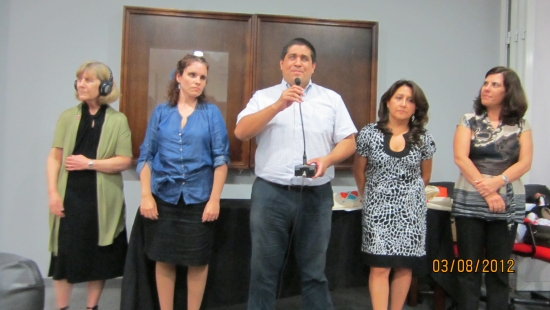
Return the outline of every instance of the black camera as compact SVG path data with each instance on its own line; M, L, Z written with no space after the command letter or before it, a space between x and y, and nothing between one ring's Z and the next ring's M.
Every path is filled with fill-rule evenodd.
M295 169L295 176L299 177L300 176L304 176L308 178L309 178L313 177L316 173L316 165L314 164L310 164L312 165L296 165L294 169Z

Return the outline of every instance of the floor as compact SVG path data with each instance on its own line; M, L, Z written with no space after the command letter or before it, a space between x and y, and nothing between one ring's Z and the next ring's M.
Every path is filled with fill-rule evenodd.
M338 289L331 292L333 303L336 310L358 310L371 309L370 299L367 287L355 287L357 288ZM120 291L121 279L115 279L107 282L99 304L99 310L114 310L119 309L120 299ZM70 309L85 309L86 291L84 284L76 284L73 290L73 294L72 301L70 305ZM301 301L299 296L280 299L277 303L277 310L301 309ZM433 300L431 295L427 293L420 296L420 303L415 307L406 306L402 309L428 310L433 308ZM45 310L55 310L55 300L51 280L46 278L46 303ZM240 304L231 306L212 309L215 310L242 310L246 309L246 304ZM516 310L531 310L544 309L543 307L535 306L516 305ZM516 297L528 299L530 294L523 292L518 292L513 294ZM485 304L482 302L479 309L485 309ZM546 296L548 296L549 292L545 292ZM450 306L450 300L448 300L448 306Z

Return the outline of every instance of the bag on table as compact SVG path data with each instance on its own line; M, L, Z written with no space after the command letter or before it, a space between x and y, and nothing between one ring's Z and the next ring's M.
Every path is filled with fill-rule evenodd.
M533 233L534 239L537 246L550 247L550 226L540 225L536 225L532 224L531 226ZM544 218L550 220L550 207L546 206L537 206L532 209L530 213L532 212L536 214L540 218ZM526 233L524 237L524 242L528 244L532 244L532 242L530 234Z

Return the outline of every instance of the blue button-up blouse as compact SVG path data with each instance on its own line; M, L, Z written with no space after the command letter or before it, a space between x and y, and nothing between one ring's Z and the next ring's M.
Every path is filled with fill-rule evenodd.
M227 130L222 116L218 108L210 103L201 103L197 104L194 112L189 115L185 126L181 128L182 118L178 111L177 106L173 106L166 102L157 106L151 116L143 143L140 148L140 155L137 166L137 172L140 173L146 162L151 170L151 192L168 203L177 204L179 197L183 195L184 202L189 204L205 202L209 200L213 184L214 167L229 163L229 146Z

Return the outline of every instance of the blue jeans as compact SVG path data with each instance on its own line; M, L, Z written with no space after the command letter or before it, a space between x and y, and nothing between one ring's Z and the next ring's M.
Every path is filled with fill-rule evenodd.
M330 238L332 210L333 203L332 190L330 183L314 187L304 187L304 191L289 190L257 177L253 185L252 192L252 204L250 216L250 224L252 243L251 272L248 306L248 310L275 309L277 284L291 236L293 226L292 241L298 267L300 272L303 309L333 309L328 287L328 282L325 275L326 253Z

